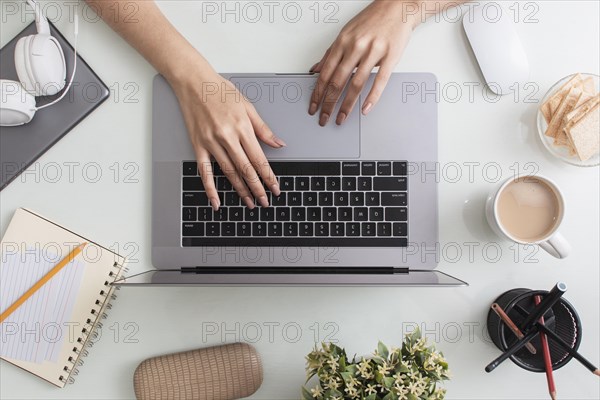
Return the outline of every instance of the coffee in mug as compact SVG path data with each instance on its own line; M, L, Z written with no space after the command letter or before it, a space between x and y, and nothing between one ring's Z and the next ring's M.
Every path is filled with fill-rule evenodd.
M564 199L558 187L547 178L539 176L528 176L507 180L496 190L490 196L486 205L486 216L491 227L500 236L521 244L537 244L552 255L558 258L565 258L570 250L570 245L557 230L562 221L564 213Z
M554 190L544 182L536 178L527 177L515 180L505 187L498 198L498 208L499 222L510 235L524 242L535 242L543 239L553 231L561 215L560 203Z

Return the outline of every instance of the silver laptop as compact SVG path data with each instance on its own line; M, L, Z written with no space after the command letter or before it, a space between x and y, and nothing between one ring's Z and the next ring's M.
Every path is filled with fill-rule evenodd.
M217 213L211 210L198 173L194 155L176 97L163 76L154 77L153 118L152 261L157 268L140 281L155 284L222 285L463 285L462 281L434 270L439 259L438 230L438 197L436 167L438 156L436 78L427 73L393 74L379 103L366 118L359 113L366 94L342 127L331 123L325 129L317 125L318 115L310 117L307 111L317 76L310 74L231 74L224 75L248 98L271 129L288 144L284 149L263 148L284 192L278 197L270 196L271 208L245 208L224 176L216 177L223 207ZM139 276L121 282L126 284L140 282Z

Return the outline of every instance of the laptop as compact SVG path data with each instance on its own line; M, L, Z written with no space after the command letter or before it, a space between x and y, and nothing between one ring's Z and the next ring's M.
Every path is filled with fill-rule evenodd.
M436 77L426 73L399 73L393 75L379 103L366 118L360 112L366 93L361 94L360 102L342 126L331 123L326 127L317 126L318 115L310 116L306 110L318 76L311 74L224 74L253 105L273 131L287 143L287 147L277 150L262 146L280 183L283 195L276 197L268 193L271 207L251 210L243 206L230 184L215 164L215 174L223 208L213 213L205 195L182 115L173 91L162 76L155 76L153 90L153 119L152 260L156 270L124 280L121 284L147 283L169 285L373 285L465 285L463 281L435 270L439 257L438 233L437 134L438 127Z

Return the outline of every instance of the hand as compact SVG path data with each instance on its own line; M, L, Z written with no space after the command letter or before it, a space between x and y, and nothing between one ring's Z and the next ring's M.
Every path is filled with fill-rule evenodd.
M199 170L205 190L213 209L218 210L221 204L215 185L211 159L211 154L215 159L247 207L254 208L253 195L261 206L268 207L269 202L259 176L275 196L281 195L278 182L256 138L274 148L284 147L285 143L274 134L258 114L253 105L238 92L234 85L213 71L206 73L201 70L175 82L171 82L181 107L191 142L195 152Z
M403 9L407 8L404 1L390 0L375 0L345 26L333 44L327 51L321 61L311 68L311 72L321 73L312 95L309 114L313 115L321 108L319 123L322 127L327 124L344 89L349 82L348 89L336 119L336 124L341 125L352 111L374 67L379 66L380 68L369 94L365 100L362 112L366 116L379 100L395 66L399 61L412 32L417 23L417 18L403 16ZM356 73L351 76L356 67Z

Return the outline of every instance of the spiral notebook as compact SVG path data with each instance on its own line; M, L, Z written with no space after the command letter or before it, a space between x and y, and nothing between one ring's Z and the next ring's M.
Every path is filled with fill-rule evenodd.
M33 294L0 325L0 358L37 376L61 388L72 381L77 367L83 364L82 358L88 354L86 348L90 346L95 332L101 325L100 320L106 317L106 311L110 306L110 301L115 298L114 289L110 284L124 273L125 258L29 210L20 208L15 213L1 241L0 286L0 312L5 310L38 281L76 246L84 242L88 242L83 251L48 282Z

